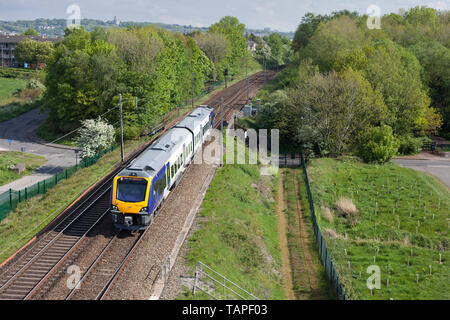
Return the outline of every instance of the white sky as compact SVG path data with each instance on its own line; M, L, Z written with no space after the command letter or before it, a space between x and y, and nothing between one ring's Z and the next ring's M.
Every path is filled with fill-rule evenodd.
M116 15L121 21L160 22L174 24L200 26L208 26L227 15L235 16L249 28L260 29L266 27L283 31L294 31L305 13L311 12L324 14L343 9L365 13L369 5L376 5L380 8L381 14L396 12L401 8L407 9L419 5L424 5L442 10L450 10L450 0L344 0L340 1L328 0L75 0L0 0L0 20L29 20L39 18L67 18L66 9L70 4L78 4L81 10L81 18L111 20Z

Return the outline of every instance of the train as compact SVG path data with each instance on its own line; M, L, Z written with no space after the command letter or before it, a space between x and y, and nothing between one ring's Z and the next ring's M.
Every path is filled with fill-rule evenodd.
M214 122L214 112L212 108L206 105L201 105L192 111L183 119L176 124L148 147L124 169L114 177L111 192L111 201L110 210L113 224L115 228L123 230L144 230L151 225L159 209L171 191L179 182L185 170L205 140L211 133Z

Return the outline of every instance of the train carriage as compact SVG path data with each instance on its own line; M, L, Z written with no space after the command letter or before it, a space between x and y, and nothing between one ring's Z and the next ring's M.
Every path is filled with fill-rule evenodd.
M168 195L171 189L177 185L186 167L192 160L195 153L199 150L205 139L210 134L213 124L214 114L213 109L208 106L199 106L151 145L138 157L132 161L128 167L123 170L114 178L111 195L111 213L115 228L131 230L142 230L147 228L152 222L159 208Z

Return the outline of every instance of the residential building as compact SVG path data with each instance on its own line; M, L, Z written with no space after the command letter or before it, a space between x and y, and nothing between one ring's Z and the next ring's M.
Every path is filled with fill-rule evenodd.
M14 59L14 50L19 42L26 38L32 39L32 40L44 42L48 41L55 42L60 39L49 38L45 38L38 36L13 35L0 35L0 66L15 67L19 66Z

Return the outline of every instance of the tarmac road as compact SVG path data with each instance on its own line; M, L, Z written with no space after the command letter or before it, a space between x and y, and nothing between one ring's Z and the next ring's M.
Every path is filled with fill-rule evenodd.
M425 172L430 174L436 177L440 180L450 188L450 159L446 160L434 160L428 159L430 160L420 159L393 159L394 162L401 166L411 168L415 170Z
M7 185L0 186L0 194L11 189L19 190L32 185L37 182L46 179L68 167L75 165L76 160L74 148L60 145L45 144L45 142L36 135L36 131L42 122L46 119L47 115L39 113L39 109L33 109L13 119L0 123L0 151L21 151L22 146L25 148L25 152L46 157L49 161L36 170L34 174L17 180Z

